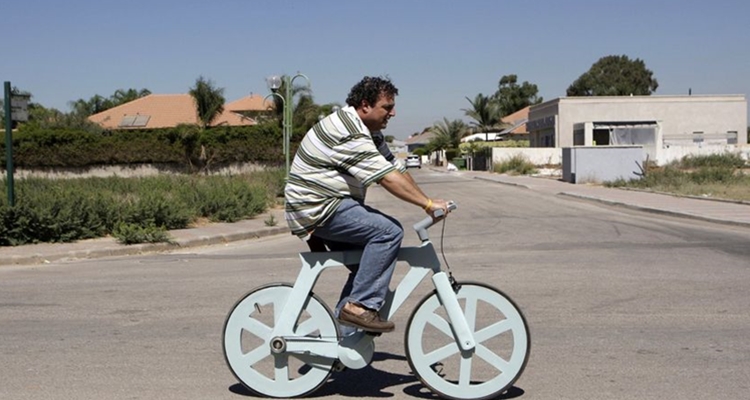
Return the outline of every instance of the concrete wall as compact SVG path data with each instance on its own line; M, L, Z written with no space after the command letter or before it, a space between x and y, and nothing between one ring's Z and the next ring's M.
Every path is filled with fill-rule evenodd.
M678 146L671 146L667 148L663 148L659 150L660 158L658 165L664 165L671 162L680 160L684 157L689 155L698 156L702 156L716 154L732 153L739 154L744 160L750 160L750 146L743 146L723 145L721 146L706 146L700 147L692 146L688 147Z
M136 177L153 176L163 174L182 174L188 172L183 168L176 168L170 165L148 164L130 165L117 165L88 168L49 168L31 169L17 168L14 173L14 179L20 179L32 177L55 179L81 178L94 177L110 177L114 176L125 177ZM235 175L263 170L265 167L261 165L250 163L238 163L218 168L212 168L208 173L212 175ZM4 169L0 169L0 176L5 177L6 173Z
M734 153L738 154L746 160L750 160L750 146L742 146L725 145L721 146L686 147L678 146L673 146L659 150L660 160L648 159L657 162L658 165L664 165L674 161L677 161L688 155L708 155L715 154ZM514 156L521 155L532 163L537 166L550 165L560 165L563 163L562 152L562 148L493 148L492 158L494 163L500 163L506 161Z
M506 148L494 147L492 151L492 160L493 164L504 162L516 156L520 155L535 165L560 165L562 161L560 148Z
M562 149L563 167L563 180L572 183L599 183L623 179L627 180L638 179L645 156L641 146L594 146L592 147L568 147Z

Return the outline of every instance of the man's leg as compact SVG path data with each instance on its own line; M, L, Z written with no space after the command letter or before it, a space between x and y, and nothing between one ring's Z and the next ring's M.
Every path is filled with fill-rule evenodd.
M346 199L341 204L333 216L323 225L316 228L314 235L326 240L363 246L363 253L359 268L351 281L351 291L347 297L348 304L344 305L344 313L351 315L359 315L364 311L372 311L377 312L382 306L387 292L403 237L403 227L393 218L351 199ZM383 328L392 331L392 323L390 328Z

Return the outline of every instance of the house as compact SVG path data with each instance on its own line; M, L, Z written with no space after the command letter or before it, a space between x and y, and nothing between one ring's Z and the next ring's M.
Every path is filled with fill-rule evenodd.
M250 95L226 104L224 108L229 111L237 113L254 119L260 116L269 114L274 112L275 104L271 98L253 94Z
M198 124L199 121L194 100L190 94L151 94L146 96L90 116L87 118L92 122L96 123L106 129L146 129L169 128L182 124ZM257 124L254 119L230 110L224 110L211 125L214 126L247 126Z
M682 95L678 96L658 96L564 97L555 99L530 107L527 125L531 147L564 148L576 146L642 146L645 154L651 159L663 164L687 154L696 154L699 149L711 146L717 153L747 144L747 101L744 95Z
M427 145L435 136L435 134L429 131L425 131L421 133L415 134L406 139L405 144L406 142L407 152L411 153L418 148L427 146Z
M502 118L501 121L508 126L508 127L499 132L480 133L476 133L466 136L460 140L463 142L480 141L520 140L528 140L529 138L526 123L527 125L529 110L529 106L524 108Z
M508 124L509 127L500 132L499 135L505 137L505 140L529 140L529 133L527 128L530 106L524 108L502 118L502 122Z

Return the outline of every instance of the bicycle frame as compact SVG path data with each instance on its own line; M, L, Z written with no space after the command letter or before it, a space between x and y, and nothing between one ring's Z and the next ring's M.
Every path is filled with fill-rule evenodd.
M271 337L282 338L283 350L290 352L303 352L327 358L338 358L349 368L361 368L369 364L368 353L373 336L359 331L357 336L344 339L340 345L337 338L315 338L295 336L294 331L303 306L321 274L326 269L358 264L362 254L361 250L344 252L308 252L300 253L302 267L288 299L277 319ZM427 239L419 246L402 248L399 252L398 261L408 262L410 269L394 290L388 292L381 313L390 320L422 280L432 271L433 275L432 280L442 304L444 306L457 343L462 350L469 351L474 348L475 342L447 274L441 270L441 266L432 243Z

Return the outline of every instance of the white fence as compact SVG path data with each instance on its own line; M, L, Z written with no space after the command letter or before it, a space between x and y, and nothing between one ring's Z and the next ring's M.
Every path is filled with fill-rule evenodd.
M501 163L520 155L530 162L537 166L548 165L560 165L562 162L562 148L506 148L494 147L492 154L492 164Z
M744 160L750 160L750 146L722 145L708 145L702 146L691 145L687 146L671 146L657 149L657 159L653 160L659 165L665 165L673 161L677 161L688 155L700 156L716 154L733 153L739 154ZM519 155L523 157L536 166L553 165L562 165L562 148L493 148L492 158L494 163L501 163Z

